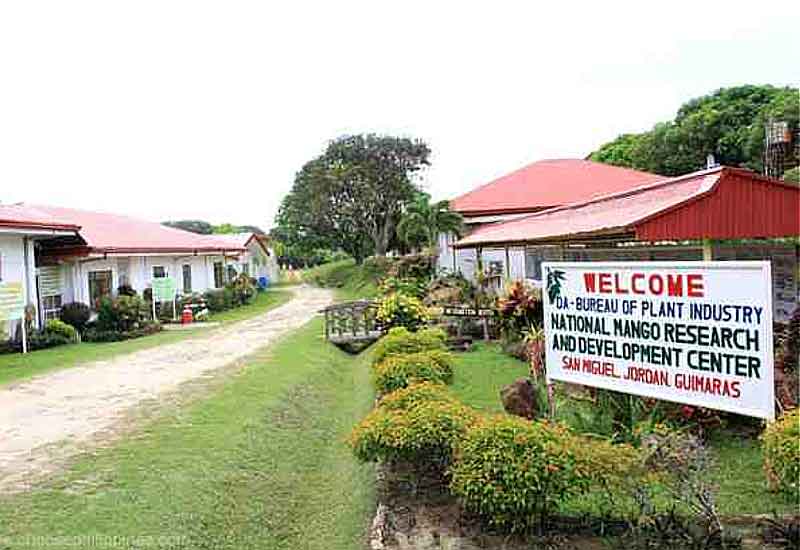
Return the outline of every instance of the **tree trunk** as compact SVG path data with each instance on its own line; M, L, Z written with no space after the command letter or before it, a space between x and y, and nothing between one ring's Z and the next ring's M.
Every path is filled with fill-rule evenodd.
M375 245L375 252L376 256L385 256L387 252L389 242L389 238L391 230L391 224L388 220L383 226L378 228L377 234L374 239Z

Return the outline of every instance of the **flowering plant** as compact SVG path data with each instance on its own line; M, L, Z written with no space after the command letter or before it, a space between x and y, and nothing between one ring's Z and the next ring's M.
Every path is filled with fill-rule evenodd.
M401 293L392 293L382 299L379 303L376 318L383 326L388 328L395 327L404 327L412 331L416 331L430 320L429 312L422 302L417 298Z

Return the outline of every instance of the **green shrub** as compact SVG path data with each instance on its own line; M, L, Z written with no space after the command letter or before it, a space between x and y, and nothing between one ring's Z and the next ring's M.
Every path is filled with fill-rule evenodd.
M787 412L778 420L768 425L761 437L763 446L765 470L772 489L796 496L800 490L800 409L796 409Z
M387 461L404 461L420 468L434 467L440 470L450 461L454 447L464 434L469 426L478 420L478 413L455 400L434 400L412 397L407 393L402 399L406 408L393 408L399 403L393 400L391 395L384 399L384 404L373 410L352 432L349 441L356 457L364 462Z
M378 281L383 279L390 275L394 261L392 258L385 256L373 256L364 260L362 266L362 270L365 276L375 281Z
M28 350L39 350L74 343L74 340L69 339L61 334L35 331L30 334L28 341ZM15 351L21 350L21 343L18 348L15 346Z
M377 320L386 328L397 327L404 327L412 331L416 331L430 321L430 316L426 307L419 298L401 293L393 293L387 295L380 300L378 304L378 310L376 316Z
M105 298L100 302L96 324L96 328L101 331L108 331L127 332L138 328L146 321L149 314L148 308L144 301L138 296L120 296L113 299Z
M379 289L381 295L389 295L397 293L420 299L424 298L426 290L426 283L417 279L411 278L387 277L380 282Z
M427 305L433 306L456 305L468 303L474 303L477 290L474 285L459 272L454 274L445 273L440 276L429 283L424 294L424 300Z
M434 350L446 351L446 333L440 329L431 328L412 332L402 326L392 329L375 344L371 363L375 365L381 362L389 356L403 354Z
M42 331L33 331L30 335L28 344L29 348L33 350L44 349L57 346L75 343L78 340L77 331L73 326L59 320L53 319L47 321Z
M224 311L226 309L225 298L225 294L224 290L208 290L203 294L203 298L209 311L216 312Z
M394 276L402 278L411 278L423 281L429 281L435 273L436 259L435 255L421 253L423 254L410 254L394 258L387 258L389 262L388 274Z
M164 329L160 323L150 322L144 322L138 327L127 331L107 330L103 330L96 326L88 328L83 336L83 340L87 342L114 342L127 340L142 337L159 332Z
M449 352L438 350L429 350L414 353L391 356L372 367L372 380L377 392L381 394L386 394L399 389L404 388L415 382L436 382L446 384L451 384L453 376L453 356Z
M407 387L397 390L382 397L377 406L385 410L404 410L412 408L420 403L435 402L459 403L458 399L450 392L446 386L440 383L428 382L413 383Z
M467 508L480 514L495 526L517 530L529 528L537 519L543 521L554 508L569 497L587 491L592 482L590 465L585 463L585 454L578 451L580 441L563 426L542 421L532 422L514 416L498 415L477 424L468 431L457 447L451 472L451 490Z
M243 274L241 274L225 286L224 295L229 307L236 307L247 304L252 300L256 293L256 286L251 278Z
M60 336L67 340L69 342L76 342L78 338L77 335L77 330L72 326L62 321L54 319L50 319L45 323L44 332Z
M83 303L77 302L72 302L62 306L60 312L60 320L72 326L78 331L82 333L85 329L86 325L91 317L91 311L89 306Z

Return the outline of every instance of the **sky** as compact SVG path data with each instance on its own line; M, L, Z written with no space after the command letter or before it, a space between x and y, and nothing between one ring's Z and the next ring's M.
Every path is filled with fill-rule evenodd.
M298 169L338 136L366 131L424 139L434 151L422 182L435 198L451 198L538 159L583 157L621 133L647 130L656 122L671 119L682 102L722 87L743 84L797 85L800 78L800 2L541 2L357 1L306 2L168 0L44 2L29 0L0 2L0 202L21 201L123 213L152 220L191 219L269 226Z

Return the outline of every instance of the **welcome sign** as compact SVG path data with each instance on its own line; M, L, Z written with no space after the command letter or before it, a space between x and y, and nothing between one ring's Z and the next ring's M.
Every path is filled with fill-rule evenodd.
M773 342L771 273L769 261L666 263L668 262L584 263L548 262L543 264L545 277L544 312L547 376L552 379L768 419L774 419Z

